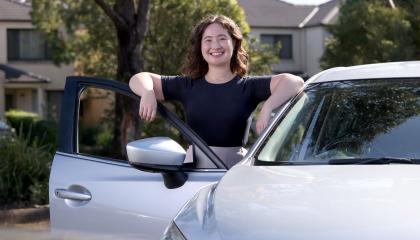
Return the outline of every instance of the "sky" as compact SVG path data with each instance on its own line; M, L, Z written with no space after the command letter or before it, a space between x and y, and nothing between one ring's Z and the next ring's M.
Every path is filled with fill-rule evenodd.
M282 0L288 2L295 4L304 5L316 5L324 3L328 1L329 0Z

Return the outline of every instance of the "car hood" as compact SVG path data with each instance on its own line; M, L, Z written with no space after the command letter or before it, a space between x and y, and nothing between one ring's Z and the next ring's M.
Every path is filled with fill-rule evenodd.
M220 182L215 193L215 213L218 231L222 239L357 239L416 239L420 237L420 165L390 164L388 165L356 165L334 166L329 165L293 166L254 166L238 165L231 169Z

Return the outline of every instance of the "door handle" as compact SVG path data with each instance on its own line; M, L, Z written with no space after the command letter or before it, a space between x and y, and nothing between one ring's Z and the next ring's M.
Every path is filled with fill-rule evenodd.
M87 201L91 200L92 197L91 197L90 193L82 193L69 190L65 189L56 189L55 192L56 197L63 199L75 200L80 201Z

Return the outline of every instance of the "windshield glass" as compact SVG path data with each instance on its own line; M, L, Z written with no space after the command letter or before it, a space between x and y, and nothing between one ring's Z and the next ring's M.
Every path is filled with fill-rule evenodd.
M257 164L325 164L337 159L396 158L420 159L420 79L385 79L383 80L359 80L322 83L307 90L298 97L286 115L271 134L257 157Z

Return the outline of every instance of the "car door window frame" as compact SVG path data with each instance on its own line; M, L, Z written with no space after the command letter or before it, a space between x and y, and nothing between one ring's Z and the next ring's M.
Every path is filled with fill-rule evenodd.
M271 162L267 162L259 161L258 162L257 157L260 153L262 149L265 145L269 138L274 132L280 121L284 120L283 119L287 114L295 103L302 95L306 90L307 89L303 89L303 90L290 99L286 103L281 106L271 122L266 128L259 138L254 144L252 148L250 149L245 157L245 158L249 158L252 160L252 164L256 166L265 165L271 165Z
M80 97L83 91L88 87L99 87L103 89L114 91L124 95L138 102L140 101L140 97L131 91L127 84L124 83L106 79L93 77L70 76L66 78L66 83L62 106L67 106L66 111L62 111L60 118L60 126L58 148L59 152L70 154L79 154L78 149L78 137ZM226 166L224 164L218 157L196 133L173 113L168 110L162 103L158 102L157 107L157 111L168 123L174 127L189 140L194 146L199 148L201 152L218 168L209 170L226 171ZM189 171L207 171L210 169L198 169L192 168L187 166L182 170ZM97 157L88 155L87 157Z

